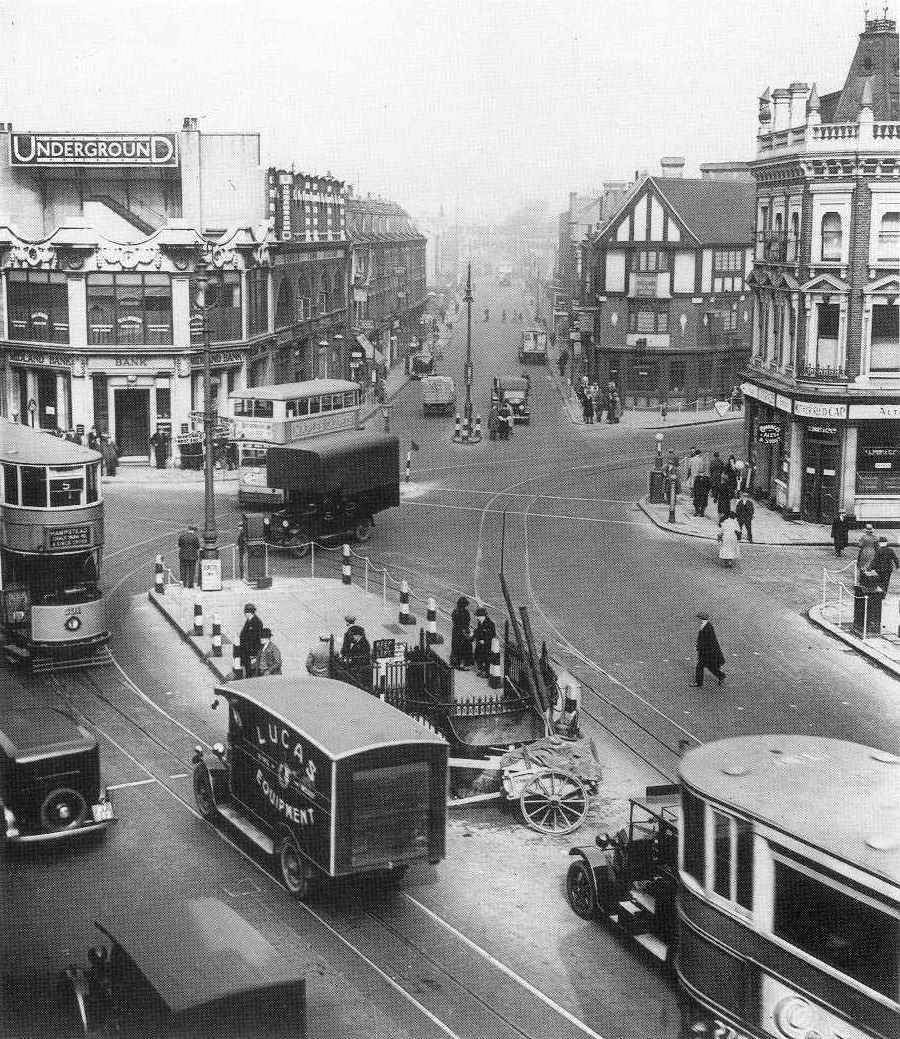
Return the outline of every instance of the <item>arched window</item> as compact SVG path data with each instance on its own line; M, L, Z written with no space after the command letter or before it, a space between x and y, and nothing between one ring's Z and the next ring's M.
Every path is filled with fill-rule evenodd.
M879 234L877 260L896 263L900 262L900 212L894 211L883 214L881 220Z
M276 327L283 327L292 324L294 320L292 297L290 284L287 278L284 278L280 285L276 307L275 323Z
M833 212L828 212L822 217L821 232L821 260L826 261L840 261L842 254L842 228L840 214Z

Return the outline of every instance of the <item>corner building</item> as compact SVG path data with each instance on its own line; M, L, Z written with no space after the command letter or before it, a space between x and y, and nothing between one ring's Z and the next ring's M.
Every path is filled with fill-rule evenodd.
M866 22L842 90L820 96L815 85L799 82L763 94L760 100L757 158L750 164L757 182L755 260L748 282L753 296L753 347L743 389L747 403L745 427L747 450L757 455L759 483L774 507L813 522L829 522L839 509L861 521L896 524L900 518L900 176L900 101L898 83L898 38L895 21L885 18Z

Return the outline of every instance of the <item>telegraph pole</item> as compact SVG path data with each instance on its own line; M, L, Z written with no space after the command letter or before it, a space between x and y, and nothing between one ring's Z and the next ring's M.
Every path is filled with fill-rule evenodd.
M472 407L471 390L473 375L471 340L472 306L473 298L471 280L471 262L468 263L466 290L463 298L467 308L467 324L466 345L467 353L466 357L465 376L466 397L464 417L464 438L468 441L472 430Z

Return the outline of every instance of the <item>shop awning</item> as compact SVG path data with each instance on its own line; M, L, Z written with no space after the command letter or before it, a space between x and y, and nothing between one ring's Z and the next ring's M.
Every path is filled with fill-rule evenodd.
M371 361L373 360L382 363L386 363L386 359L382 353L372 344L365 334L359 333L355 337L358 344L363 351L366 358Z

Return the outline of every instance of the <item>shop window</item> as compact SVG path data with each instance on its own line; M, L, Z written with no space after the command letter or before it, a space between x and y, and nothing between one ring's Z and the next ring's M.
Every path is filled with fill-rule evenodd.
M90 345L169 345L173 343L172 326L171 282L167 274L120 274L94 273L87 276L88 337Z
M900 263L900 212L893 211L884 214L881 219L879 231L877 260L881 262Z
M204 306L211 342L217 342L239 340L243 338L241 309L241 276L239 272L219 272L209 276L206 283ZM191 317L191 341L197 343L202 343L203 327L201 319L203 314L199 305L199 290L196 278L192 278L190 283Z
M895 373L900 371L900 307L894 305L876 305L872 307L870 369L874 373Z
M897 423L885 422L868 422L860 424L858 432L856 468L856 494L900 494L900 438L897 431Z
M8 339L63 343L69 343L68 289L65 275L53 272L10 270L7 273Z
M776 859L773 934L844 975L892 1000L897 1000L900 963L900 931L896 915L856 898L845 890Z
M266 332L268 328L268 272L263 269L257 269L250 272L247 277L249 321L249 328L250 336Z
M838 368L838 344L840 309L838 304L820 303L817 306L817 327L816 356L813 362L817 368Z
M833 212L828 212L822 217L821 232L821 260L826 261L840 261L842 256L842 224L840 214Z
M276 328L287 326L291 324L293 320L293 303L290 285L288 279L284 278L281 282L279 289L276 306L275 324Z

